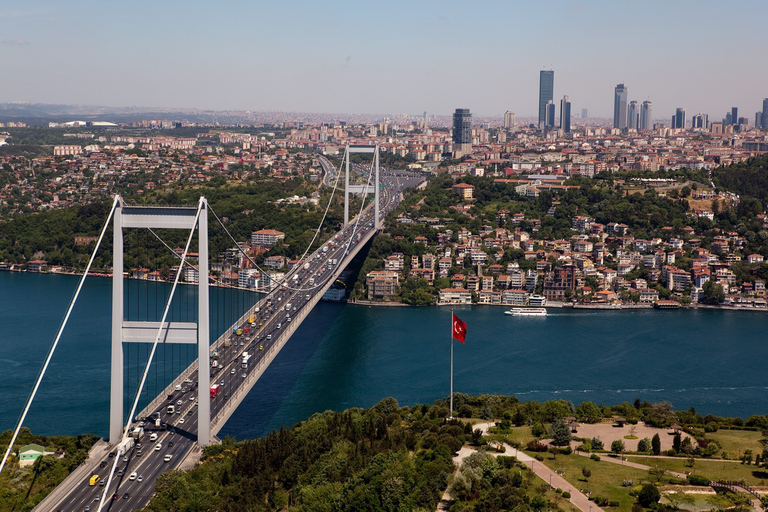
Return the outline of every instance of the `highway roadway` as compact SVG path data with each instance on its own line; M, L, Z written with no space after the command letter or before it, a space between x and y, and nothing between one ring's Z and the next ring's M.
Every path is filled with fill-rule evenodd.
M244 383L263 355L279 341L281 333L336 273L345 258L374 227L374 209L371 203L361 214L290 271L282 282L249 311L248 323L233 326L212 346L210 387L218 385L216 392L211 391L211 419L215 417ZM49 509L67 511L97 510L101 499L105 500L102 510L121 512L143 508L151 499L157 478L162 472L181 467L183 462L196 447L197 421L197 383L190 379L178 380L175 391L165 397L158 408L146 418L131 425L131 429L142 425L145 434L140 442L123 456L113 455L115 450L100 460L88 459L88 474ZM381 169L380 207L382 219L397 206L402 189L419 184L424 178L417 173ZM115 473L105 495L106 483L115 458L119 458ZM90 486L90 476L99 474L100 482Z

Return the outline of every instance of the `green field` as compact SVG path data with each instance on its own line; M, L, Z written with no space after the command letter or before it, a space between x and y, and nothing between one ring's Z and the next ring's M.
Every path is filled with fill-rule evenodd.
M721 452L724 451L728 453L729 458L739 458L747 449L752 450L753 454L757 454L762 452L762 446L759 441L763 437L761 432L753 431L731 430L720 430L717 432L711 433L707 433L706 437L713 440L720 446Z
M650 466L657 465L661 468L681 473L689 472L704 476L712 480L743 480L749 485L766 485L768 481L768 471L753 465L747 465L732 461L696 459L693 468L686 466L686 459L680 458L657 458L649 456L630 456L626 460Z
M618 510L629 511L636 499L629 495L630 487L622 487L622 480L633 480L635 485L639 485L643 480L647 480L648 476L647 471L602 461L597 462L585 457L577 455L558 455L554 460L550 454L546 454L543 463L548 467L555 470L560 470L564 472L563 477L578 489L590 489L592 497L599 495L605 497L610 500L619 502ZM585 466L593 472L587 482L583 479L582 470ZM528 454L534 456L533 452Z

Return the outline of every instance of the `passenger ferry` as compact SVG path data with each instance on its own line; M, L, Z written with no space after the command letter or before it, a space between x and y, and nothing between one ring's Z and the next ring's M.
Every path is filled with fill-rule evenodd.
M535 316L539 317L548 315L546 308L515 308L504 312L508 315L519 316Z

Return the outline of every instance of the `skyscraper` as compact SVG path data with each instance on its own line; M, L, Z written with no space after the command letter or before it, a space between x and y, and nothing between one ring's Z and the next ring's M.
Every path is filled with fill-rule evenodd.
M731 123L735 125L739 124L738 112L738 108L736 107L732 107L731 112Z
M628 106L627 121L627 128L637 130L639 127L639 111L637 101L632 100Z
M651 101L645 100L641 106L640 119L640 130L650 130L653 128L652 105Z
M686 110L683 108L677 108L674 116L673 117L673 124L672 128L677 128L684 129L686 122Z
M514 112L510 111L506 111L504 117L504 128L510 130L514 130L516 125L516 116Z
M471 153L472 143L471 114L469 109L462 109L460 108L455 110L453 117L453 131L452 138L454 151L458 150L465 154Z
M622 82L615 87L614 106L614 121L613 126L614 128L625 129L627 126L627 89Z
M581 117L584 119L588 118L588 109L586 108L582 108L581 113Z
M571 104L567 95L564 96L560 103L560 129L565 133L570 133L571 129Z
M544 129L551 130L555 126L554 122L555 118L555 106L553 100L549 100L545 106L545 116Z
M708 127L708 115L703 113L699 113L698 115L692 117L692 128L696 128L707 129Z
M763 99L763 106L761 116L761 128L764 130L768 129L768 98Z
M539 103L539 113L538 122L539 129L543 129L546 124L546 108L547 102L553 101L554 83L554 70L540 70Z

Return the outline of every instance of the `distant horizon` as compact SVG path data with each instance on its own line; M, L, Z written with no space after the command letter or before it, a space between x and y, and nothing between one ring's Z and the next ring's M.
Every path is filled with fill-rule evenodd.
M19 0L8 0L0 11L5 23L0 49L6 79L0 102L85 105L163 105L173 110L194 108L207 111L319 112L376 115L385 111L450 115L455 108L469 108L477 117L496 117L511 109L519 117L537 117L539 70L554 69L554 102L568 94L575 113L586 107L596 118L612 118L614 86L625 83L630 101L652 100L657 118L671 118L678 106L718 121L735 106L751 123L768 95L768 67L759 64L768 40L763 20L768 19L768 3L763 0L701 0L613 2L609 0L491 1L475 5L455 0L413 2L394 0L383 6L368 3L252 2L237 0L222 5L174 0L137 3L41 0L32 4Z

